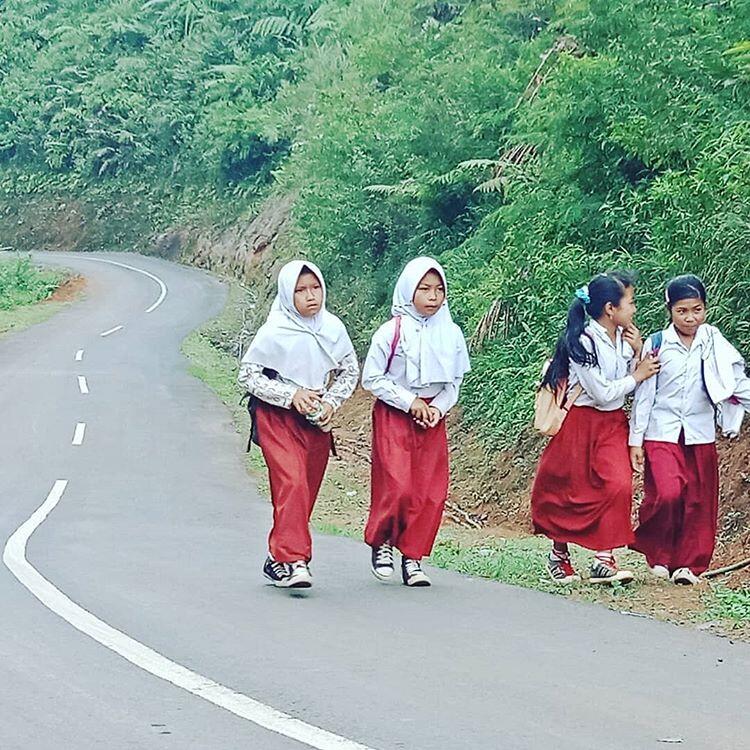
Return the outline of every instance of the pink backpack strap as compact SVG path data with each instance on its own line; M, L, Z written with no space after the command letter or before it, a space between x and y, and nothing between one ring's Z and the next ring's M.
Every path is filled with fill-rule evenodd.
M401 317L399 316L394 317L395 325L395 329L393 338L391 342L390 351L385 370L385 374L389 372L400 338L401 322Z

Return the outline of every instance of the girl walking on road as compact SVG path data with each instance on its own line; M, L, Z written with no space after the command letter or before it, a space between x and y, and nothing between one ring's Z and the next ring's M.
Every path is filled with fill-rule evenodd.
M363 369L363 386L377 397L373 411L371 482L371 505L364 538L371 549L372 571L379 580L387 581L394 572L393 548L400 550L402 582L408 586L428 586L432 583L421 567L421 559L430 554L440 523L448 492L449 475L448 450L444 418L457 401L461 383L470 366L464 335L452 319L446 299L447 285L444 271L438 262L428 257L420 257L409 262L400 275L393 294L392 318L375 333Z
M254 436L261 449L268 468L273 508L273 525L269 538L269 553L263 568L264 574L275 586L289 588L308 588L312 583L309 564L313 552L309 523L333 442L330 430L333 414L354 391L359 373L357 358L343 322L326 310L326 288L320 269L308 261L296 260L285 265L278 275L278 292L266 321L256 334L241 362L238 381L254 398Z
M589 284L576 292L576 298L569 310L567 325L541 383L554 389L567 387L566 398L579 393L559 431L551 440L542 454L532 491L531 504L534 529L553 541L546 565L553 580L561 584L581 580L571 564L568 543L574 543L595 551L589 581L593 584L632 581L632 572L618 569L613 550L631 543L633 538L630 516L632 501L632 474L628 451L628 424L623 408L626 395L635 390L636 384L655 375L660 366L649 356L634 367L643 340L632 322L636 310L632 278L622 273L597 274Z
M728 434L738 434L745 408L750 410L750 379L746 376L742 357L716 327L706 324L706 291L701 279L685 274L670 281L666 289L666 299L671 321L666 329L648 338L644 347L644 357L657 352L662 367L658 377L638 385L632 412L629 443L633 468L645 472L644 485L645 497L639 511L639 524L632 547L645 555L654 575L682 584L694 584L709 565L714 549L717 526L719 478L715 437L715 415L719 415L722 429Z

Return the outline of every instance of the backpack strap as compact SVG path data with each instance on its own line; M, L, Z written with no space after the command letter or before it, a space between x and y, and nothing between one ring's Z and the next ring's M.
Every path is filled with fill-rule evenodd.
M652 352L654 356L658 356L658 355L663 343L663 331L654 332L649 338L651 342Z
M395 325L395 329L393 338L391 342L390 351L385 370L385 374L389 372L400 339L401 323L401 316L394 316Z

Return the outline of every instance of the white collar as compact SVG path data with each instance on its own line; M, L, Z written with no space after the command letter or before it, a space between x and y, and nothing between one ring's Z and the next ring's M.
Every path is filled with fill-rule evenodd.
M681 339L673 323L671 323L665 330L663 336L664 341L677 345L687 351L691 351L697 347L703 348L708 342L711 335L708 324L703 324L698 328L690 349L687 348Z
M595 334L598 338L610 345L611 347L619 349L621 344L622 328L618 326L616 330L616 340L613 342L607 329L596 320L592 318L590 321L589 326L591 333Z

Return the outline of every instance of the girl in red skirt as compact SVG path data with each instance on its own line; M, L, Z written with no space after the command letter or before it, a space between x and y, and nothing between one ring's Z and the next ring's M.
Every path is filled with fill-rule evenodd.
M379 580L388 580L394 572L393 547L401 552L402 582L408 586L428 586L432 583L421 567L421 559L430 554L440 523L448 491L449 474L447 442L444 417L457 401L460 385L470 367L464 335L451 318L446 299L447 284L443 268L433 258L421 257L409 262L400 275L393 294L392 319L375 332L363 370L363 386L377 397L373 411L373 430L371 476L371 505L364 538L371 549L372 571Z
M658 363L650 357L633 366L642 345L640 334L633 324L635 310L633 282L622 272L597 275L589 284L576 292L576 299L569 310L566 330L560 340L542 383L556 390L567 383L568 395L580 385L581 391L562 426L543 452L533 487L531 501L534 530L551 538L553 545L547 561L549 573L555 582L564 583L580 580L570 561L568 543L574 543L596 551L589 578L590 583L629 582L633 577L631 572L618 569L613 552L614 548L629 545L633 538L630 517L632 498L632 475L628 451L628 425L623 408L625 396L634 390L637 384L658 372ZM586 326L587 314L591 319Z
M325 308L326 290L321 271L309 261L292 261L282 268L278 277L278 292L266 322L258 331L241 362L239 381L255 399L254 429L268 468L273 508L273 525L269 538L269 553L263 568L264 575L277 587L306 588L312 584L309 568L312 550L309 522L327 464L331 445L330 424L334 412L353 393L359 374L357 358L343 323Z
M718 508L718 467L715 440L715 415L717 406L726 432L738 432L743 410L750 408L750 380L746 377L742 357L715 327L706 324L706 290L700 278L685 274L670 281L665 292L671 323L665 330L648 338L644 348L645 356L657 349L662 369L657 377L639 386L632 411L629 442L633 468L641 472L645 468L644 486L645 496L639 512L639 524L632 547L644 553L654 575L682 584L694 584L708 567L714 550Z

